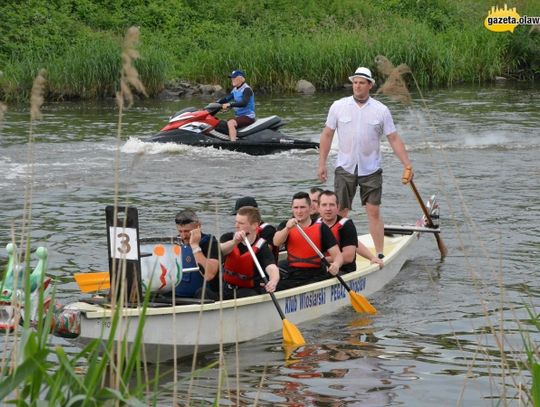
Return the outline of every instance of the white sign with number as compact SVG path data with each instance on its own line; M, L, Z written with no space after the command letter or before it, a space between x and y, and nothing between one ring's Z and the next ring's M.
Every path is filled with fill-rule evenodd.
M138 260L139 258L137 236L137 231L135 228L131 228L109 227L110 246L110 251L112 258L131 260Z

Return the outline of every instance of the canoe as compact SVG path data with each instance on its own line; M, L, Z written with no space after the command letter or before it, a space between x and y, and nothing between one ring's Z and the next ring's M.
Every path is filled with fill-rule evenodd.
M145 358L150 362L161 362L215 349L221 344L225 345L252 340L262 336L278 332L282 327L282 321L269 295L264 294L240 299L202 303L195 299L182 299L174 305L152 302L146 310L146 319L143 332ZM276 292L275 296L287 319L296 325L316 319L345 307L351 307L347 292L335 277L321 282ZM389 283L400 271L420 236L420 232L410 228L408 234L385 236L385 265L382 269L357 255L357 271L341 276L353 291L369 297ZM66 305L60 318L70 322L69 335L58 335L75 337L77 342L84 344L94 339L107 340L111 334L111 319L113 311L98 300L76 302ZM124 321L114 334L117 340L124 340L129 344L134 342L143 307L129 308L120 309ZM361 235L358 240L373 251L373 244L370 235Z

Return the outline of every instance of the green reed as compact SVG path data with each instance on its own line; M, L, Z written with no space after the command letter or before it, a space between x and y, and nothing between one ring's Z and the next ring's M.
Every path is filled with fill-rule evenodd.
M388 55L394 60L405 63L414 68L421 86L441 86L464 82L481 82L492 79L496 74L500 74L504 67L512 70L512 63L504 60L504 40L491 36L483 27L459 34L457 28L434 37L432 31L420 25L413 35L408 27L397 25L357 31L319 32L293 36L269 37L262 33L256 33L250 37L251 41L243 48L232 42L222 41L220 48L213 51L197 50L190 53L190 58L186 58L179 69L184 75L196 81L216 81L228 87L225 72L236 67L247 70L250 85L259 90L270 91L292 90L299 79L310 80L318 89L340 88L358 65L374 66L374 58L380 54Z
M49 72L47 92L49 99L61 100L74 99L100 99L114 96L116 90L119 86L120 78L119 73L122 63L120 56L121 50L121 44L120 39L114 36L101 34L85 37L69 48L60 56L31 53L9 63L0 79L0 87L4 94L6 101L16 101L28 99L30 94L32 81L39 69L43 67ZM144 58L134 63L149 93L155 95L163 88L163 84L166 80L166 72L169 59L167 53L154 46L142 47Z
M52 14L47 21L35 18L30 9L0 6L0 14L4 15L5 31L0 30L0 66L0 99L11 101L24 99L29 92L32 79L41 66L50 72L48 99L83 98L99 98L113 96L118 84L120 32L134 21L140 26L143 41L142 58L136 64L148 94L155 97L168 80L181 79L202 83L218 83L228 87L227 73L236 67L248 70L249 82L259 91L291 91L298 79L308 79L321 90L341 87L351 72L359 65L373 66L375 56L382 54L411 67L421 86L450 86L459 82L474 83L489 81L498 75L520 78L532 78L540 73L540 33L527 26L518 26L514 33L493 33L483 28L483 20L493 3L487 0L474 3L463 1L448 2L437 0L421 3L415 0L385 0L375 3L364 0L295 2L286 0L276 3L254 1L249 3L217 0L210 9L203 3L182 3L166 0L149 8L135 0L129 10L116 7L106 10L89 0L86 8L73 8L67 0L59 0L56 8L44 0L34 0ZM523 15L540 15L540 4L517 0L513 3ZM26 30L20 20L26 18L37 24ZM15 43L9 40L15 32L21 40ZM59 35L65 26L66 36Z
M527 354L527 363L526 368L531 372L532 381L530 391L530 398L534 407L540 406L540 347L531 337L523 327L520 331L524 345L526 356ZM533 326L535 334L540 334L540 313L537 313L533 306L526 306L526 309L529 315L529 319L528 323Z
M142 305L143 310L135 341L128 349L125 339L116 340L116 335L120 318L121 307L116 307L112 317L111 333L103 345L102 340L93 340L80 351L72 354L67 354L61 346L52 347L50 329L54 316L54 305L46 311L43 306L43 285L40 287L37 327L32 328L29 324L29 308L25 307L24 325L11 334L18 339L14 348L9 352L4 348L4 364L0 365L0 400L20 406L31 406L46 403L48 405L99 406L112 402L135 405L150 405L141 401L148 397L148 392L152 385L158 382L158 377L151 378L145 377L142 373L143 362L141 358L142 346L142 330L144 326L145 313L150 295L146 295ZM24 277L25 297L29 298L29 281L30 271L27 267ZM154 387L154 400L159 391ZM53 292L52 303L55 297Z

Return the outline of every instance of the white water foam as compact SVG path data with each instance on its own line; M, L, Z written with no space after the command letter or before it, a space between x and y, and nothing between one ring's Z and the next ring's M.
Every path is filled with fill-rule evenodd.
M179 144L173 143L163 143L145 142L135 137L130 137L126 142L121 148L120 151L127 154L148 154L152 155L154 154L171 153L169 152L177 153L181 153L188 152L191 147L186 145Z
M188 145L173 143L167 143L145 142L135 137L130 137L121 148L121 152L128 154L147 154L151 155L169 153L184 154L190 156L198 156L214 158L221 158L245 156L253 157L245 153L210 147L197 147ZM297 156L307 154L313 154L314 150L309 149L307 150L298 150L286 151L275 153L266 157L281 157L289 155Z
M481 147L498 146L502 146L507 147L511 143L511 139L507 135L507 133L494 133L492 132L488 134L480 134L472 135L470 134L465 136L464 143L466 147Z

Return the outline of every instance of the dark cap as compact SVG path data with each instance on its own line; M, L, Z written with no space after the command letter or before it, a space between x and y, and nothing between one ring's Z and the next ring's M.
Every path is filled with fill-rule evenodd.
M187 209L182 211L178 212L175 218L175 223L181 225L185 225L193 223L199 223L199 219L194 211L189 209Z
M232 79L232 78L236 78L236 77L240 76L245 78L245 73L241 70L234 70L228 77Z
M257 208L258 206L256 201L255 198L254 198L250 196L246 196L238 199L236 201L234 209L231 213L231 215L236 215L237 212L241 207L250 206Z

